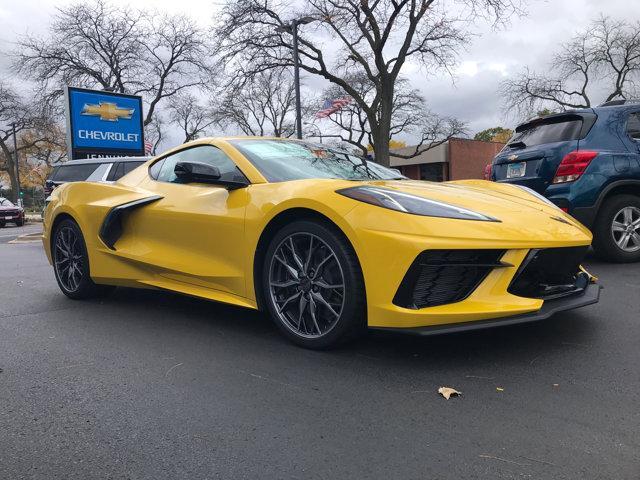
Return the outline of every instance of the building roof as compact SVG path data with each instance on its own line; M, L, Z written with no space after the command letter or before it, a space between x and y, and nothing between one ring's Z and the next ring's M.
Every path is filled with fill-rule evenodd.
M449 162L449 144L451 141L460 142L467 142L475 144L490 144L505 145L500 142L488 142L466 138L453 137L449 141L423 152L416 156L407 159L390 156L390 166L395 167L409 165L433 163L442 163ZM407 155L415 153L416 145L395 149L391 149L391 153L397 153Z
M423 152L416 156L407 159L390 156L390 166L393 167L408 165L432 163L437 163L448 162L448 151L449 147L448 142L442 144ZM390 153L397 153L406 155L410 155L415 152L416 146L409 146L397 149L392 149Z

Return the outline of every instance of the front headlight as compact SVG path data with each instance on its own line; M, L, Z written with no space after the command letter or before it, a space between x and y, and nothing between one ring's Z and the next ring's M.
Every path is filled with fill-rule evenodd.
M499 222L500 220L457 206L389 189L370 186L359 186L339 190L335 192L347 197L370 204L393 210L416 215L456 219L469 220Z
M538 199L555 208L561 211L562 211L559 207L547 198L530 188L522 185L516 184L510 184L521 189L532 195Z

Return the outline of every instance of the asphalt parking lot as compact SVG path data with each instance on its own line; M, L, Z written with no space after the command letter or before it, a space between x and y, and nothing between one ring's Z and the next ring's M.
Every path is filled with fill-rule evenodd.
M42 230L42 224L36 223L30 223L32 224L27 224L21 227L17 227L12 224L7 224L4 228L0 228L0 244L7 243L14 240L19 236L31 234L43 231Z
M264 316L258 313L161 292L120 289L101 301L74 302L61 295L39 243L0 244L0 479L63 478L198 479L202 478L437 479L505 478L558 479L639 479L640 469L640 265L609 265L590 260L588 265L606 287L598 305L567 313L542 323L479 332L424 338L376 333L336 352L305 351L286 342ZM446 401L436 393L439 386L451 386L463 392L463 396Z

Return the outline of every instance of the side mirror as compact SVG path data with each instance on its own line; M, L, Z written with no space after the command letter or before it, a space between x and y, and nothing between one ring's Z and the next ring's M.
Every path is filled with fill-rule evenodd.
M178 162L174 168L174 172L178 179L182 180L185 183L211 183L220 179L221 176L218 168L209 164L196 162Z
M247 187L247 183L234 181L222 180L220 172L218 168L207 163L195 162L178 162L174 168L174 172L177 178L184 183L203 183L224 186L230 190Z

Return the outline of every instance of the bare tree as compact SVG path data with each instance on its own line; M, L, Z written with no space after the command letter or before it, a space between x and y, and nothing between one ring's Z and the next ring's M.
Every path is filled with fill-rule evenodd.
M159 102L191 87L204 85L211 76L210 53L204 32L188 17L180 15L162 15L155 12L114 7L102 0L96 0L91 3L77 3L59 9L53 19L47 37L27 35L20 40L15 55L14 68L38 82L44 91L50 91L59 96L65 84L92 88L96 87L121 93L138 94L144 96L147 106L144 124L150 125Z
M438 116L428 110L425 99L418 90L412 89L406 79L400 78L396 83L392 105L391 120L387 142L401 134L409 134L419 139L414 150L408 154L402 154L395 152L389 152L392 157L410 158L427 150L445 142L453 136L464 133L464 124L454 119ZM359 149L363 154L367 153L370 145L374 145L374 138L369 123L368 117L360 105L354 102L327 117L327 122L334 127L335 134L323 133L323 137L336 138ZM371 84L365 73L353 73L346 77L352 87L358 90L361 97L367 100L375 94L375 85ZM339 98L345 96L346 92L340 87L332 84L323 94L324 98Z
M166 127L167 123L163 116L157 113L154 118L150 124L145 127L145 140L151 142L152 146L150 154L155 155L159 152L159 148L163 141L166 134Z
M61 152L62 158L66 150L62 133L47 110L42 108L43 103L36 100L32 103L28 102L6 83L0 82L0 172L5 172L9 178L15 201L18 194L18 184L16 172L14 141L14 134L17 147L17 154L21 156L28 153L33 159L50 165L56 158L57 153Z
M467 35L461 28L458 16L463 9L472 10L476 13L488 13L496 19L501 19L516 9L520 0L463 0L459 1L435 0L310 0L306 2L304 12L291 12L290 3L278 0L234 0L227 3L218 31L221 56L226 62L234 62L250 73L292 65L292 51L291 28L287 19L294 15L311 17L317 21L315 29L321 36L311 37L304 28L299 31L300 65L305 72L321 76L342 88L364 112L371 132L377 160L384 165L389 165L389 140L393 107L394 89L403 67L408 60L421 64L429 72L450 67L454 62L459 46L465 42ZM375 89L372 96L365 98L348 82L348 74L355 69L364 72ZM327 49L328 43L336 48Z
M226 92L220 104L216 107L218 123L222 128L231 125L239 129L246 135L262 136L267 135L278 137L289 137L293 135L294 129L292 118L295 103L294 86L292 76L286 69L276 68L238 77L240 81L225 88Z
M501 89L506 99L506 109L515 109L525 116L548 108L561 110L591 107L596 101L594 95L601 87L605 87L605 95L601 100L608 101L618 98L628 98L638 91L635 82L640 74L640 22L634 24L624 21L615 21L608 17L602 16L592 22L589 28L573 37L570 41L562 45L549 64L548 73L543 74L537 73L527 68L516 77L503 82Z
M168 111L171 121L175 124L179 126L184 136L183 142L188 142L196 139L207 131L212 125L216 123L216 113L212 107L208 105L203 105L201 101L193 94L189 93L185 93L174 96L169 102Z

